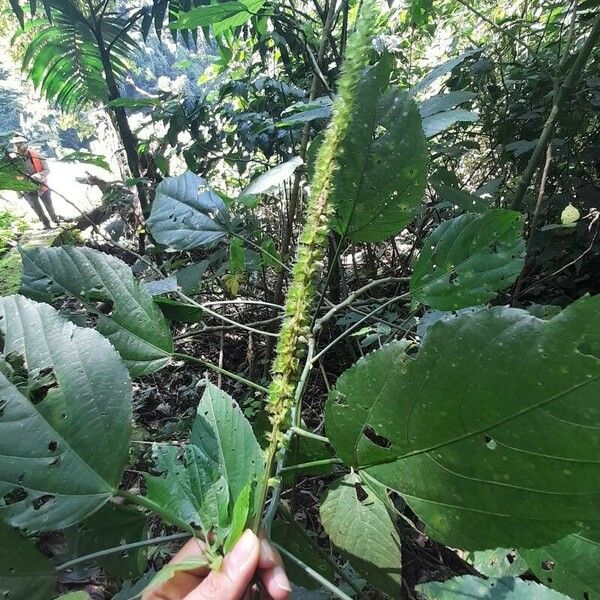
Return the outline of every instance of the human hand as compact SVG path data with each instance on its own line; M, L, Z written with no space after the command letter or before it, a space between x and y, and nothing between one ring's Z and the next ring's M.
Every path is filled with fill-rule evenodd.
M291 587L285 573L280 555L268 542L265 538L259 538L250 530L246 530L231 552L225 557L219 570L212 571L207 568L200 568L193 571L179 571L168 581L143 595L141 600L245 600L247 591L257 573L263 585L262 600L289 600L291 592ZM204 547L200 540L190 539L172 559L171 564L194 557L202 556Z

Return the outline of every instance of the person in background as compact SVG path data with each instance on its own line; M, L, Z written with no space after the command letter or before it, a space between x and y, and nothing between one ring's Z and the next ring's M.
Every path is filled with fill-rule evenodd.
M49 171L47 161L36 151L29 147L27 138L21 134L17 134L11 140L16 152L17 157L23 161L25 172L35 181L41 184L37 190L23 193L25 198L43 224L44 228L48 229L52 227L51 221L58 225L59 220L54 210L50 191L46 185Z

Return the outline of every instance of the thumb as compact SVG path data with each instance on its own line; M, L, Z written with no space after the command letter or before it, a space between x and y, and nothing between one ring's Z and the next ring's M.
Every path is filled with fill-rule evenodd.
M252 581L258 565L260 551L259 540L253 532L248 529L244 533L233 549L225 558L219 571L212 571L202 582L199 586L186 596L184 600L241 600Z

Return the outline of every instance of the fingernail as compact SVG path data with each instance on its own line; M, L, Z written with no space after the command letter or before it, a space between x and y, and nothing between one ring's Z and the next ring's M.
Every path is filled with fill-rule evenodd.
M273 569L273 581L276 586L280 589L287 592L292 592L291 587L289 581L283 568L281 565L276 565Z
M230 563L237 568L242 568L250 558L255 548L256 542L256 537L250 529L247 529L232 550L228 558Z

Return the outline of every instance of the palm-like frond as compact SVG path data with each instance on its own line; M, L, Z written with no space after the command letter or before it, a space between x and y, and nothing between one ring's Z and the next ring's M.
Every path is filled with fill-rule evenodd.
M108 101L108 92L97 38L90 22L82 15L73 10L59 12L55 9L52 15L52 23L37 33L27 48L23 61L23 68L28 74L35 87L49 100L53 102L63 110L68 111L83 105L101 103ZM105 45L110 45L111 62L114 73L118 77L125 73L127 52L132 45L132 39L123 33L124 23L116 16L105 16L101 23L102 35Z

